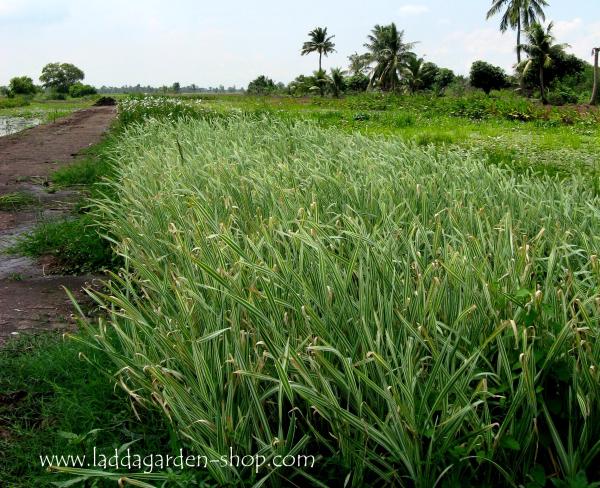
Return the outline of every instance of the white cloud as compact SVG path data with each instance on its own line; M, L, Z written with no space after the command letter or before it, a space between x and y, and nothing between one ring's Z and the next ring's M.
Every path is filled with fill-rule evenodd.
M575 18L571 20L564 20L555 22L553 31L558 43L568 43L570 47L569 51L581 58L591 62L591 54L592 48L600 46L600 22L591 23L587 23L580 18Z
M398 12L401 16L420 15L429 12L430 8L426 5L422 4L406 4L399 7Z
M560 38L569 35L575 31L576 32L582 29L583 24L583 20L580 18L576 18L571 20L563 20L554 22L554 26L553 31L555 35Z
M428 42L422 44L422 49L428 54L431 60L442 66L448 67L459 73L468 73L472 63L477 60L484 60L500 66L509 71L516 62L515 46L517 38L509 33L503 35L496 29L490 27L470 31L456 30L442 37L434 43Z

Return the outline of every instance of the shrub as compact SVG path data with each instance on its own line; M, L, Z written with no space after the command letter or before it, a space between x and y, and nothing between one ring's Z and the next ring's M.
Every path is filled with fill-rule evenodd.
M254 80L250 82L247 89L247 93L251 95L265 95L273 93L276 89L276 86L272 79L269 78L264 75L261 75Z
M477 61L472 64L470 75L470 82L473 87L482 89L488 96L491 90L497 90L506 87L508 83L507 75L502 68L495 66L483 61Z
M19 77L15 77L11 79L9 85L8 89L11 94L22 95L30 95L35 94L37 90L31 78L27 76L23 76Z
M98 94L96 88L90 85L84 84L78 82L74 84L69 87L69 95L74 98L78 98L86 96Z
M346 83L349 91L354 92L363 92L367 89L369 82L369 77L362 73L358 73L351 76L346 79Z
M578 95L569 87L559 83L548 95L548 102L552 105L557 105L574 104L578 103L579 99Z

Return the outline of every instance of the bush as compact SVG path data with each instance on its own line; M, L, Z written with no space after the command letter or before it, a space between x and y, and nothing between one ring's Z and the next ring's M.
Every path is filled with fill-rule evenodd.
M369 77L362 73L358 73L351 76L346 79L346 84L349 91L354 92L365 92L369 84Z
M552 105L556 105L575 104L579 102L579 96L575 93L573 89L559 82L556 87L548 93L548 102Z
M90 85L79 83L75 83L69 87L69 95L74 98L78 98L86 96L98 94L96 88Z
M30 95L35 94L37 90L31 78L26 76L19 77L15 77L11 79L9 85L8 89L11 94L22 95Z
M498 90L508 86L508 79L506 74L502 68L495 66L483 61L477 61L472 64L470 75L470 82L473 87L482 89L488 96L491 90Z
M254 80L249 83L247 90L247 94L252 95L267 95L275 92L277 88L273 80L269 78L264 75L261 75Z

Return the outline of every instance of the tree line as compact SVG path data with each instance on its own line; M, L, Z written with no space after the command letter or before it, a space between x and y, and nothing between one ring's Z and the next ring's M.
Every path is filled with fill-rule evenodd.
M528 96L537 93L544 104L550 102L576 103L580 86L593 78L591 104L596 104L598 88L598 55L600 48L594 48L595 62L594 67L566 51L568 45L557 43L553 33L553 22L543 26L546 19L544 9L548 4L546 0L492 0L492 4L487 13L487 19L500 15L500 29L503 33L511 28L517 31L516 50L517 60L513 75L507 74L502 68L480 60L473 63L468 80L456 75L451 70L426 61L414 52L415 42L406 42L404 31L398 29L395 23L374 26L364 45L366 52L351 54L347 69L336 67L330 68L329 72L323 69L323 58L335 51L334 35L330 35L327 27L318 27L308 32L308 40L301 46L301 55L318 54L318 69L310 75L300 75L283 89L266 76L261 75L250 83L247 92L253 94L269 94L283 92L291 95L330 94L337 97L346 92L358 92L372 90L413 93L429 90L440 94L455 81L462 83L468 82L472 87L482 89L487 95L493 90L516 86L518 91ZM555 90L550 101L549 96L550 88Z
M3 87L3 94L10 97L17 95L27 96L46 91L49 98L56 99L64 99L68 95L74 98L96 94L97 90L93 86L81 83L85 76L81 69L70 63L49 63L43 68L39 79L42 85L36 85L31 77L25 76L21 76L13 77L10 81L8 87Z

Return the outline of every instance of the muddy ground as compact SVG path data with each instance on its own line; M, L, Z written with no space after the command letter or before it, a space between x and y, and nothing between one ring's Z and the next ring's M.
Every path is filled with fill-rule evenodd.
M67 216L81 195L77 191L67 190L48 192L48 179L53 171L76 160L81 151L98 142L109 127L115 115L115 107L95 107L77 112L52 124L42 125L11 136L0 137L0 195L16 192L27 192L39 200L39 206L13 211L0 211L0 345L11 336L22 332L67 327L72 321L73 309L63 287L70 289L79 298L84 298L83 287L91 285L100 277L92 276L72 276L57 274L51 259L44 258L36 260L3 252L24 233L34 228L39 222Z

